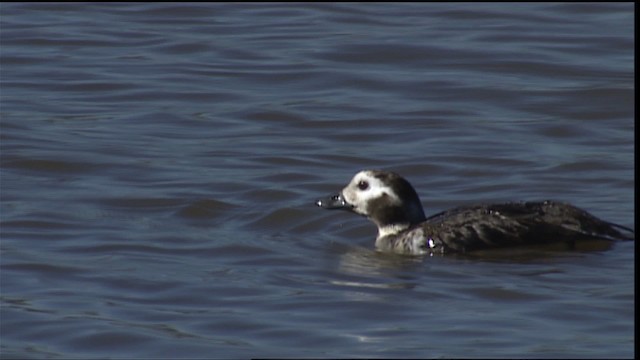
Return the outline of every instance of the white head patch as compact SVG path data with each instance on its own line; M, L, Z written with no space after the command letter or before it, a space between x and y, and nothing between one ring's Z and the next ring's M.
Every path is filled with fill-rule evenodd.
M342 191L342 196L348 203L354 207L353 209L355 212L363 215L367 215L367 204L373 200L384 196L385 194L392 203L400 204L401 200L391 187L379 179L370 171L361 171L354 176L350 182Z

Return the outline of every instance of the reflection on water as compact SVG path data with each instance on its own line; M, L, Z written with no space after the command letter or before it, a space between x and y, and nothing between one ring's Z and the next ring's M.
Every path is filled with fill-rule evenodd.
M357 247L353 247L346 249L344 253L339 254L339 261L337 265L337 270L339 274L346 275L344 279L336 280L330 280L332 284L354 287L387 288L390 289L410 289L414 287L419 278L413 275L416 271L419 272L421 268L423 259L419 257L409 257L383 253L368 249Z
M396 289L411 289L418 285L420 280L419 273L425 270L425 262L433 261L440 257L444 257L475 262L479 264L486 262L502 263L515 265L531 263L556 263L568 258L583 257L589 253L598 253L614 248L615 242L598 239L594 239L571 243L555 243L476 251L462 254L432 254L425 256L405 256L380 252L373 249L358 247L340 247L339 261L335 270L346 278L331 281L332 284L351 287L362 287ZM334 250L339 250L336 245Z

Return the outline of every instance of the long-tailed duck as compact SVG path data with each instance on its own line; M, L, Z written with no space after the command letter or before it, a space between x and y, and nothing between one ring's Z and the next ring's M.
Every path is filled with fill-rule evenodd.
M317 200L316 205L325 209L345 209L369 218L379 227L375 245L378 251L417 255L436 253L466 252L483 249L530 244L540 244L566 241L570 243L581 240L594 239L617 240L634 240L634 231L623 226L604 221L572 205L553 201L531 202L518 202L460 207L438 213L426 218L419 197L409 182L396 173L376 170L365 170L357 173L350 182L339 194Z

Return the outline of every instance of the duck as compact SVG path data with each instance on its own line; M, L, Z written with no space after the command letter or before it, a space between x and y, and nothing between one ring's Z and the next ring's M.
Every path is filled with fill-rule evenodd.
M375 170L362 170L355 174L349 183L337 194L315 200L315 206L329 210L340 209L361 215L372 221L378 229L375 245L377 251L408 255L461 253L505 247L566 242L570 244L583 240L634 240L634 230L623 226L602 220L584 210L570 204L552 200L471 205L458 207L426 217L419 196L409 181L393 171Z

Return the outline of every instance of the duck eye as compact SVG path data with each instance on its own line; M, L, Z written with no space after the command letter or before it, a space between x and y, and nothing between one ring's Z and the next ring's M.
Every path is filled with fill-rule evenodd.
M369 185L367 181L359 181L357 185L358 188L363 191L368 189Z

